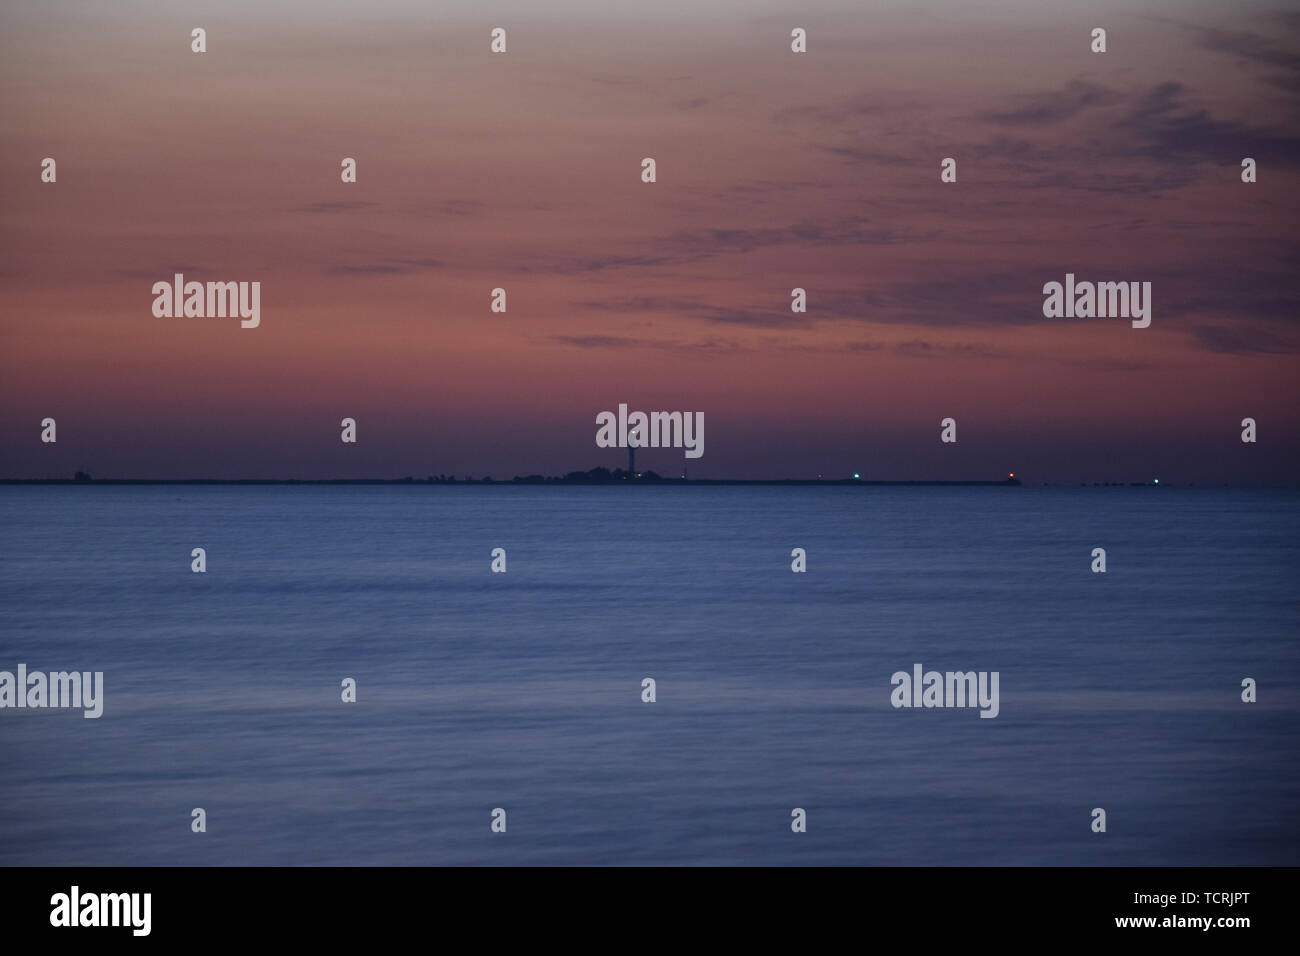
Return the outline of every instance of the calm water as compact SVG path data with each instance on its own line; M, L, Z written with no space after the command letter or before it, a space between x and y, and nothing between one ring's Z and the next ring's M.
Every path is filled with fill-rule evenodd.
M79 711L0 710L0 864L1300 864L1300 650L1297 643L1300 497L1294 493L1156 489L197 487L0 488L0 670L103 670L105 716L86 721ZM1001 715L990 721L971 709L893 710L889 677L919 661L928 669L1001 671ZM507 548L508 573L489 574L491 548ZM1090 574L1090 550L1107 548L1108 574ZM1259 703L1239 702L1243 676L1259 681ZM790 573L790 550L807 548L809 573ZM808 833L790 833L791 807L808 810ZM190 550L207 548L208 573L190 573ZM208 833L190 833L191 808L207 809ZM492 808L508 810L508 833L489 832ZM1090 833L1090 810L1107 809L1108 833ZM340 702L342 678L358 680L358 703ZM658 702L640 702L644 676L657 679Z

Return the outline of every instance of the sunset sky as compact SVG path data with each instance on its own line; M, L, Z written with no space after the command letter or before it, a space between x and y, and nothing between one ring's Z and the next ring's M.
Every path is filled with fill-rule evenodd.
M364 3L7 3L0 17L0 477L257 477L509 476L624 465L626 453L595 447L596 413L617 407L704 412L707 450L689 469L697 477L995 478L1011 472L1036 481L1297 482L1300 472L1295 281L1300 258L1300 13L1270 2L851 2L372 2ZM1120 319L1044 319L1042 286L1070 272L1082 280L1152 282L1152 325L1139 331ZM151 286L179 271L190 281L261 281L261 327L241 330L238 319L153 317ZM639 465L679 474L681 450L645 450ZM941 418L958 420L958 444L939 443ZM358 444L339 441L341 418L358 420ZM507 29L508 53L489 52L490 29ZM808 30L808 54L790 52L791 28ZM808 314L790 312L791 288L808 290ZM1108 53L1090 53L1090 30L1107 28ZM340 182L341 158L357 158L358 183ZM507 289L508 313L488 311L493 287ZM1259 443L1242 444L1240 420L1258 420ZM1258 183L1241 183L1241 158L1258 160ZM58 444L40 443L44 417L58 420ZM940 183L942 158L957 159L958 182ZM641 158L656 158L658 182L641 183ZM192 28L207 29L207 53L190 52ZM57 183L39 180L45 156L57 160Z

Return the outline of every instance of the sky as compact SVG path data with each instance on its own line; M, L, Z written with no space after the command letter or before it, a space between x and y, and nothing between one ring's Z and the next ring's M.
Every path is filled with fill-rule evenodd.
M595 447L598 412L629 408L704 413L705 456L688 462L680 449L643 449L639 467L700 477L1022 478L1031 482L1294 483L1300 480L1299 332L1294 312L1300 167L1300 10L1270 3L858 2L378 3L6 3L0 30L0 478L61 477L373 477L555 474L627 462L624 451ZM1081 280L1152 282L1152 323L1043 317L1043 285L1069 273ZM154 316L152 286L180 272L189 280L261 282L261 326L244 330L236 319ZM807 29L808 53L790 52L792 28ZM491 28L507 30L507 53L489 51ZM957 420L957 443L940 442L940 419ZM1107 53L1090 52L1092 28L1107 29ZM357 159L357 183L340 182L342 158ZM207 53L190 52L192 28L207 30ZM357 443L340 442L342 418L357 420ZM1258 182L1241 182L1242 158L1257 159ZM943 158L957 160L957 183L939 181ZM1258 442L1240 441L1242 418L1257 420ZM507 290L507 312L490 312L491 289ZM807 289L808 312L790 311L794 287ZM42 158L57 160L57 182L41 182ZM57 443L40 442L44 418L57 420ZM641 182L642 158L655 158L657 182Z

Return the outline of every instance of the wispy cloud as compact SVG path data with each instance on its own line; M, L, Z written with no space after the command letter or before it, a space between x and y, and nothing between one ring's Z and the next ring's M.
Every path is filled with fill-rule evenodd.
M424 258L397 258L375 263L355 264L337 264L328 267L324 270L326 274L338 276L399 275L440 268L442 264L436 260Z
M818 149L854 164L903 166L916 163L916 158L896 153L879 151L847 146L819 146Z
M734 341L715 338L696 340L649 339L598 335L554 335L549 340L568 346L585 349L618 350L657 350L678 352L709 351L750 351L748 347Z
M559 257L548 254L525 257L513 267L519 272L548 272L556 274L596 273L620 269L678 266L702 262L726 255L750 253L762 249L787 245L812 246L823 244L842 246L863 245L889 245L918 241L925 237L885 226L868 226L857 220L834 223L805 222L778 227L722 227L684 231L649 238L624 251L613 251L604 255Z
M978 117L985 121L998 124L1040 126L1056 124L1076 116L1085 110L1112 106L1123 101L1126 97L1120 93L1081 79L1073 79L1059 90L1032 93L1022 96L1022 105L1008 110L982 112Z
M1273 165L1300 165L1300 138L1286 131L1252 126L1241 121L1216 119L1205 109L1191 104L1189 91L1182 83L1167 82L1159 84L1137 99L1128 114L1115 125L1139 144L1122 150L1165 163L1179 164L1201 161L1221 163L1239 161L1243 155L1265 157Z
M1239 355L1264 354L1300 354L1300 342L1294 337L1286 339L1268 330L1240 325L1198 325L1191 328L1191 334L1202 347L1210 352Z
M807 313L793 313L783 299L783 308L771 303L756 306L716 305L699 299L655 296L637 296L602 300L588 300L577 304L581 309L627 314L650 314L673 315L705 322L749 326L760 328L784 328L805 327L811 324Z
M356 200L348 201L321 201L298 207L297 211L313 213L336 213L376 207L380 205L376 202Z
M1253 32L1211 27L1204 27L1187 24L1188 28L1197 33L1199 46L1203 49L1236 57L1239 66L1249 69L1260 67L1282 71L1264 76L1264 81L1287 92L1300 92L1300 54L1295 52L1296 26L1300 19L1293 13L1275 18L1285 31L1292 33L1289 48L1281 46L1276 38Z

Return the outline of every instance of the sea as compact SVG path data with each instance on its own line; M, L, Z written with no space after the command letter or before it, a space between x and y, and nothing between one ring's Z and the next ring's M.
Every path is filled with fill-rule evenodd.
M1300 864L1300 600L1300 492L1147 487L216 485L90 486L0 486L0 670L103 672L103 716L88 720L79 709L0 709L0 865L726 865L1179 866ZM892 674L923 670L999 672L998 716L969 707L894 707ZM491 571L495 548L505 550L505 574ZM206 571L192 571L193 549L205 549ZM806 572L792 572L794 548L806 553ZM1105 549L1106 572L1093 572L1095 548Z

